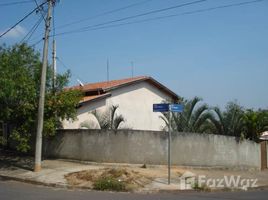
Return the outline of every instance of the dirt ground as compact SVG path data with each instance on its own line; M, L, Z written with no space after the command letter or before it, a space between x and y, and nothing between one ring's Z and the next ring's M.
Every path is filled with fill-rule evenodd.
M106 167L98 169L92 169L75 172L65 175L65 179L66 179L69 185L83 187L93 188L93 183L102 178L112 178L123 182L127 184L127 187L131 190L142 188L149 184L157 178L167 178L167 167L148 168L144 166L134 166L128 167L120 166ZM184 170L173 168L172 173L173 176L180 177Z
M166 165L150 165L144 166L140 164L112 163L106 163L84 162L68 160L55 159L46 160L42 161L42 170L37 173L32 171L33 168L34 158L27 156L21 156L0 150L0 176L10 178L21 181L55 186L62 187L76 186L78 187L92 188L94 181L100 177L111 176L117 180L123 181L135 188L140 189L140 191L178 190L180 187L181 178L185 177L185 174L194 174L195 177L200 176L205 176L209 179L221 179L225 176L232 177L232 176L239 177L242 179L257 179L257 187L268 187L268 170L240 169L207 168L180 166L172 166L171 171L171 184L167 185L167 176L168 170Z
M122 181L127 184L129 190L138 190L147 187L158 187L158 183L165 185L160 181L167 180L167 166L153 166L131 165L126 166L117 164L115 165L105 165L96 169L89 169L77 172L70 173L64 176L70 186L75 186L93 188L93 183L100 178L107 177L111 177L117 180ZM171 169L171 176L173 183L178 184L181 176L185 176L185 172L193 174L196 176L200 175L215 179L222 178L225 176L239 176L243 178L249 179L256 178L258 179L258 186L263 186L267 184L268 176L268 171L248 170L237 170L215 169L209 169L207 168L203 169L174 166Z

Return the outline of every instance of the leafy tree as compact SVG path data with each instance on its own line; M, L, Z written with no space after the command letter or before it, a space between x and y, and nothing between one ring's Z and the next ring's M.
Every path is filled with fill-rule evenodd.
M264 110L260 109L257 111L258 115L259 128L259 132L261 132L268 131L268 110Z
M209 119L211 123L210 125L210 129L212 133L226 135L240 137L238 138L244 139L242 138L253 140L257 142L259 140L260 134L268 129L268 111L262 110L255 111L251 109L246 110L235 102L229 102L226 107L225 111L221 111L217 106L213 110L213 117Z
M242 133L244 138L256 141L258 141L261 133L268 130L268 111L262 110L255 111L251 109L247 109L244 115L244 128Z
M119 126L125 121L124 117L120 114L121 115L117 115L116 112L119 107L118 105L113 105L104 112L97 111L95 110L91 112L90 113L94 115L94 116L97 120L101 129L119 129ZM91 128L93 127L92 124L85 122L87 123L81 123L81 127Z
M206 104L200 104L202 100L202 99L198 97L194 97L193 99L189 100L182 100L181 104L183 105L184 109L182 113L172 113L171 120L171 126L172 130L180 132L197 132L201 133L209 131L208 130L207 121L211 116L208 105ZM164 113L162 118L165 122L167 127L169 123L168 120L169 118L168 113Z
M25 44L11 46L7 47L4 45L0 46L0 83L1 87L0 94L0 121L2 121L8 125L11 138L18 143L17 144L16 149L25 152L31 148L30 142L35 139L37 114L41 68L40 54L30 47ZM57 75L57 79L55 87L52 86L52 71L49 66L47 74L44 117L44 136L54 135L56 128L61 128L61 119L74 119L76 112L76 106L79 102L80 98L80 91L72 90L64 90L63 88L67 85L70 75L69 71L61 75Z

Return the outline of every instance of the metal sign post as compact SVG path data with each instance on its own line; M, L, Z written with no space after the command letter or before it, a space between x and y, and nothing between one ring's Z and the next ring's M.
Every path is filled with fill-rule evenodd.
M169 126L168 141L168 184L170 184L171 172L171 114L172 114L170 110L169 111Z
M153 104L153 112L168 112L169 116L168 122L169 120L168 129L169 129L168 132L168 184L170 184L171 174L171 124L172 112L182 112L183 110L183 105L179 104L171 104L164 103L160 104Z

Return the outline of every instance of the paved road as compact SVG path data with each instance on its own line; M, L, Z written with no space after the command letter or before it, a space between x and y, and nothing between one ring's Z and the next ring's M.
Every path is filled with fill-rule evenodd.
M202 192L167 194L169 193L151 194L143 194L121 193L104 192L86 191L59 189L55 189L46 187L38 186L11 181L6 181L0 180L0 199L3 200L52 200L134 200L138 199L143 200L158 200L162 199L173 200L203 200L207 199L211 200L215 199L220 200L222 199L227 200L240 200L244 199L251 200L267 200L268 196L268 190L257 191L243 192L228 192L208 193Z

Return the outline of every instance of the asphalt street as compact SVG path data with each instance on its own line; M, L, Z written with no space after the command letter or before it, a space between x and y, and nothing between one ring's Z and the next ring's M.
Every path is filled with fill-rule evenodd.
M243 192L213 192L215 193L207 192L189 192L167 193L143 194L126 193L104 192L91 191L81 190L75 190L61 189L38 186L33 185L19 182L11 181L0 180L0 199L3 200L54 200L121 200L158 200L162 199L173 200L198 200L196 199L203 200L207 199L210 200L214 199L223 200L240 200L244 199L251 200L268 200L268 190L260 190Z

